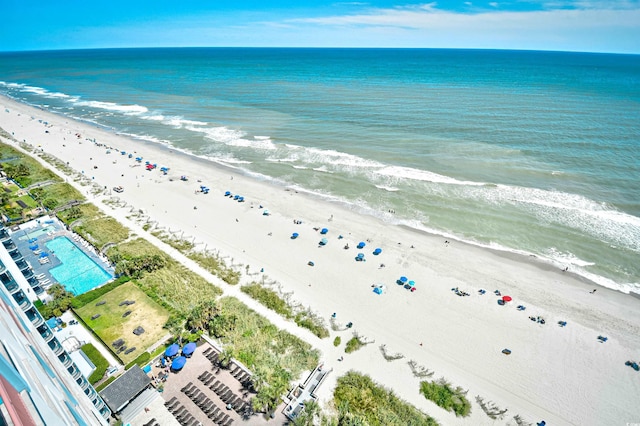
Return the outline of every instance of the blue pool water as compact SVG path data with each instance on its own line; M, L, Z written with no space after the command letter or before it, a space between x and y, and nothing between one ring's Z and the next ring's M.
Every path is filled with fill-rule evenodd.
M69 291L75 295L79 295L87 292L107 282L114 277L104 270L66 237L58 237L46 243L46 247L55 254L62 264L50 270L49 273Z

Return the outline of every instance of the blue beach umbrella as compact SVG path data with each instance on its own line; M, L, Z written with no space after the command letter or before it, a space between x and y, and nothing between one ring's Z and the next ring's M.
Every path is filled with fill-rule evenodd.
M401 276L399 280L400 281L403 283L406 283L408 280L409 279L405 276Z
M50 255L46 252L42 252L39 257L42 258L48 257Z
M298 233L294 233L291 235L291 239L296 239L299 235Z
M324 235L328 233L328 229L326 228L322 228L320 232L323 236Z
M231 192L230 191L226 191L224 194L224 196L230 196L231 194Z
M366 244L364 243L366 242L359 242L357 246L358 249L360 249L364 248Z
M179 356L172 362L171 367L172 370L180 370L183 368L187 361L186 357L182 356Z
M174 356L178 353L180 348L179 345L174 343L175 344L170 345L165 351L164 355L167 357L170 357Z
M415 281L412 280L408 282L408 284L410 287L414 287L415 285Z
M36 244L29 246L29 249L32 250L37 250L39 246Z
M190 355L195 351L196 347L196 343L195 342L191 342L184 346L184 347L182 351L183 355L189 356Z
M381 248L377 248L373 251L373 255L378 255L382 252Z

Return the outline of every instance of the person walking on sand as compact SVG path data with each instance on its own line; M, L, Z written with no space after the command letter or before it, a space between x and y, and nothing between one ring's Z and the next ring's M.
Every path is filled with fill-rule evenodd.
M596 292L596 289L594 289L588 293L593 294Z

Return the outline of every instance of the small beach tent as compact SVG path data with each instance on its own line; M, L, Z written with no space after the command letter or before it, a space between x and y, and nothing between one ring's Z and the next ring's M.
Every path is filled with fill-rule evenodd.
M323 236L324 235L328 233L328 229L326 228L322 228L320 232Z
M326 245L328 242L329 241L325 238L323 238L321 239L319 244L322 245Z
M358 249L360 249L364 248L366 244L364 243L366 242L359 242L357 246Z
M373 251L373 255L377 255L376 256L380 254L381 254L382 251L381 248L377 248Z
M266 210L266 208L263 212L263 216L269 216L270 214L269 210Z
M408 280L409 279L405 276L401 276L399 279L400 282L402 283L406 283Z
M299 235L298 233L294 233L291 235L291 239L296 239Z
M195 342L191 342L184 346L182 351L183 355L188 356L192 355L196 348L196 344Z
M512 301L512 298L510 296L506 295L502 297L503 302L508 302Z
M226 191L224 194L224 196L231 196L231 192L230 191Z
M121 151L121 155L126 155L126 151Z
M179 351L180 348L179 345L174 343L175 344L170 345L165 351L164 355L167 357L172 357L176 355Z
M138 162L141 162L142 161L142 157L136 157L136 159L134 159Z
M415 281L411 280L409 281L408 282L409 287L415 287Z
M383 291L382 288L378 287L375 287L373 290L373 292L379 295L381 295Z
M173 361L171 365L171 369L177 371L182 369L186 363L187 359L183 356L179 356Z

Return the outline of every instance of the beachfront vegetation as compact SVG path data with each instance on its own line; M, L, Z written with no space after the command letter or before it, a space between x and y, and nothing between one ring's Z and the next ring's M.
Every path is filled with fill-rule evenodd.
M59 317L71 307L73 302L73 294L65 289L61 284L56 283L50 286L47 290L47 292L52 299L45 304L39 304L36 306L43 318L48 319L52 317Z
M385 344L381 344L379 348L384 358L388 361L392 361L404 358L404 355L403 355L399 353L391 353L387 348Z
M442 378L436 381L424 381L420 383L420 391L425 397L446 410L454 412L456 416L462 417L469 416L471 409L471 404L466 397L466 392L460 387L453 388L453 386Z
M341 338L340 336L336 336L333 342L334 347L338 347L341 343Z
M313 312L308 309L295 312L293 306L281 297L278 293L255 282L241 287L242 291L265 306L287 319L292 320L298 325L309 330L318 337L324 338L329 336L329 332L322 319L316 316Z
M104 247L107 243L117 244L125 240L129 237L129 230L122 225L113 218L104 214L93 204L85 203L86 204L76 205L57 213L57 215L62 221L96 247L100 248Z
M93 373L89 376L88 380L92 385L98 382L103 378L106 371L109 366L109 363L95 346L90 343L80 346L85 355L89 358L96 368Z
M477 395L475 399L478 404L485 413L489 417L494 420L503 418L504 414L509 410L499 408L496 404L491 401L487 401L481 396ZM518 420L520 416L516 415L514 419L518 425L527 424Z
M30 189L30 193L34 198L46 208L52 210L69 205L73 203L83 202L85 198L73 187L69 184L61 182L57 182L44 186Z
M408 364L414 376L418 378L429 378L433 376L434 372L423 366L419 365L416 361L412 360L411 359L408 363Z
M353 336L349 341L348 340L345 346L345 353L351 353L359 349L365 345L361 342L361 341L357 336Z
M338 379L334 393L334 402L338 410L338 418L335 424L340 425L394 425L433 426L438 424L435 420L399 398L392 392L377 384L368 376L351 371Z
M210 283L200 276L172 259L166 254L142 238L122 243L107 252L108 256L116 265L116 272L125 274L132 277L137 277L136 281L139 287L151 298L174 313L186 318L189 312L202 301L215 300L222 292L219 288Z
M74 311L108 346L118 339L123 339L127 348L137 348L128 354L123 351L116 354L125 363L132 361L147 349L151 345L161 339L166 333L163 327L169 317L169 312L150 298L132 282L128 282L119 286L107 293L102 295ZM143 327L144 333L138 336L132 333L137 326ZM120 305L124 301L134 301L135 303L127 305ZM128 315L124 315L127 311L131 311Z
M57 181L61 181L52 171L44 167L34 159L24 154L10 146L0 142L0 166L7 176L17 182L23 189L33 184L50 180Z
M256 410L270 411L278 405L280 396L287 392L290 380L298 377L303 371L314 369L319 360L319 352L297 337L279 329L235 298L226 297L219 300L217 305L218 313L210 324L210 333L219 338L225 345L225 349L231 355L253 371L253 384L258 393L254 399L254 406Z
M87 292L80 295L75 296L72 302L73 308L80 308L96 300L102 296L108 293L121 285L126 283L130 281L129 277L123 276L108 283L102 286L93 289Z

